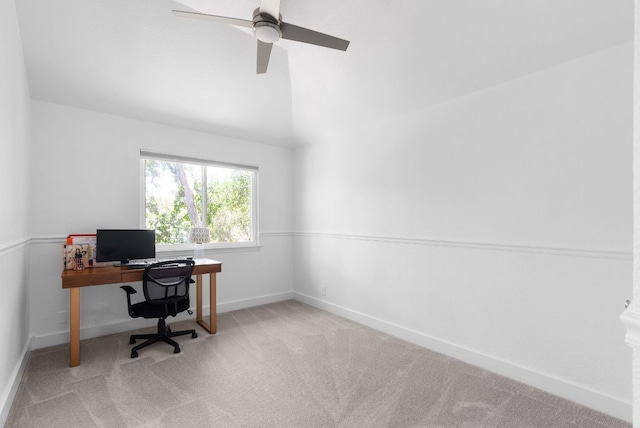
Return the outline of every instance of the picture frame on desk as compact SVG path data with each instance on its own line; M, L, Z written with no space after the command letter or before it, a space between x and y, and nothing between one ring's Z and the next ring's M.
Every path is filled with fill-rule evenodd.
M105 266L107 263L100 263L96 262L97 234L71 234L67 236L64 252L64 269L73 269L73 258L70 265L68 258L68 252L65 248L70 245L88 245L89 249L83 248L80 249L81 253L86 251L86 258L83 258L83 267L87 268ZM73 255L75 258L75 248L73 248Z
M91 248L89 244L64 244L63 250L64 258L64 268L67 269L81 270L90 266L90 254Z

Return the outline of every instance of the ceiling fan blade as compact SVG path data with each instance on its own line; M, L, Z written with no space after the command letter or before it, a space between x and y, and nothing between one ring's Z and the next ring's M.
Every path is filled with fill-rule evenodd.
M253 24L253 21L221 16L205 14L197 12L192 12L176 10L173 10L174 15L182 17L218 22L236 26L252 28Z
M281 24L282 38L330 48L339 50L346 51L350 42L346 40L305 28L282 22Z
M280 11L280 0L261 0L260 11L268 14L277 19L279 19Z
M257 63L256 74L262 74L266 73L269 62L271 52L273 45L272 43L265 43L257 39Z

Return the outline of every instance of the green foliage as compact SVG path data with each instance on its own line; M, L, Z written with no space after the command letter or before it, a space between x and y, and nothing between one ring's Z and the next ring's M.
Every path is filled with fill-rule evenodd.
M189 230L193 225L187 210L187 203L192 203L202 208L202 194L201 167L190 165L184 169L190 177L189 183L193 183L192 192L185 192L184 185L178 178L175 172L176 168L168 162L152 160L145 160L146 196L146 227L156 229L156 239L159 244L187 243ZM209 178L207 184L207 217L206 222L211 231L211 242L245 242L251 240L251 173L238 170L216 179L214 170L209 167ZM193 194L193 201L185 201L185 194Z
M188 215L184 201L184 190L167 162L152 160L145 160L145 167L146 189L146 227L152 229L156 229L156 241L160 244L173 244L186 242L191 222ZM172 184L178 188L177 193L173 194L173 198L168 200L165 198L158 198L149 193L152 186L159 187L166 186L166 177L172 177Z
M211 229L211 242L245 242L251 240L251 188L250 173L236 170L229 178L221 182L209 183L207 191L208 202L208 214L207 223Z

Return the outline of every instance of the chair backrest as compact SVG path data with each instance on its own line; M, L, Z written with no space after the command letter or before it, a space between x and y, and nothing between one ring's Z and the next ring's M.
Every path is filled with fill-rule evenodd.
M176 315L178 311L178 303L189 299L189 286L191 279L193 268L196 263L192 260L172 260L168 261L163 261L152 264L146 267L143 274L143 290L146 302L152 305L165 305L166 311L166 315Z

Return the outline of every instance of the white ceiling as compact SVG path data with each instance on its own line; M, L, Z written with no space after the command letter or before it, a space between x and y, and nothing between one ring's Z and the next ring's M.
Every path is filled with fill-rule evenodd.
M250 19L260 0L181 0L181 4L168 0L16 0L31 94L35 99L287 147L308 143L323 133L367 123L428 106L576 58L633 40L633 0L281 0L282 20L352 41L346 52L282 40L274 47L267 75L255 75L256 42L249 31L221 24L175 17L172 8Z

